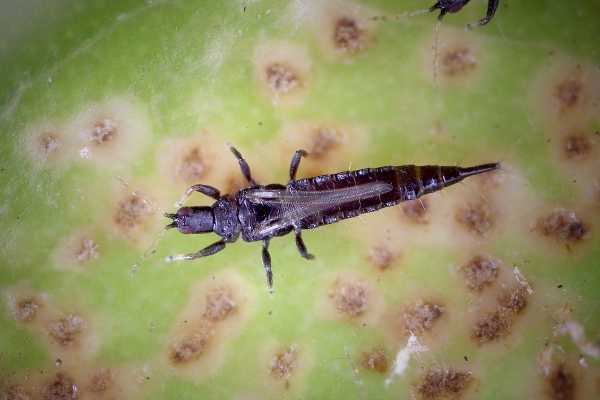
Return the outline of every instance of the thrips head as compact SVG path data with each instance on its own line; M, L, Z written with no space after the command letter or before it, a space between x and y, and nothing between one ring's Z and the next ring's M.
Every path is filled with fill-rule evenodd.
M167 213L166 212L165 217L173 219L171 223L165 227L166 229L177 228L179 232L186 234L212 232L214 223L214 215L211 207L203 207L195 206L193 207L180 207L175 214Z

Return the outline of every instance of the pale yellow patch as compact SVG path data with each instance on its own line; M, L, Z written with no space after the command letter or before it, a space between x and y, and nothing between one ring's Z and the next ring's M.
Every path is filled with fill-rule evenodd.
M253 59L256 80L264 96L271 100L273 105L286 107L297 106L302 104L311 84L312 61L308 52L304 47L287 41L267 41L258 44L255 49Z
M442 23L436 35L436 31L427 38L422 46L423 70L426 78L434 84L438 84L443 87L450 87L472 85L481 79L486 61L483 50L484 44L482 39L468 32L447 26Z
M376 325L382 316L384 305L384 301L381 295L377 290L376 286L361 274L350 270L342 272L338 272L322 279L323 285L318 291L316 306L316 314L325 319L334 320L355 324L366 327Z
M273 163L284 166L289 170L288 166L295 151L299 149L303 149L308 152L308 156L301 159L296 178L309 177L324 174L332 174L340 171L356 169L360 166L349 164L349 160L356 160L358 155L363 151L368 142L368 129L355 125L350 125L332 121L304 121L284 124L277 145L276 159Z
M91 104L73 118L67 128L68 136L76 143L79 157L86 162L91 162L99 168L113 170L130 168L136 157L140 155L151 138L151 129L148 115L137 100L127 96L110 98L98 103Z
M217 373L223 364L228 351L228 344L235 340L253 312L255 296L250 287L241 276L232 271L223 271L218 274L197 283L190 290L190 299L183 309L176 318L172 329L168 336L165 350L161 359L160 363L167 366L171 372L182 375L196 382L204 381ZM215 290L220 291L226 290L228 302L233 307L221 318L212 318L207 315L207 311L210 307L211 295Z

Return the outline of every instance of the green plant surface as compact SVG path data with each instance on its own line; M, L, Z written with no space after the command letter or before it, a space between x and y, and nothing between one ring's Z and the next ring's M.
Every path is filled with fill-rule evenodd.
M501 2L496 16L486 27L464 29L485 14L486 1L474 1L438 24L433 13L387 20L373 18L417 10L430 5L416 0L169 1L73 2L67 0L15 10L18 5L0 5L14 21L0 47L0 305L0 399L155 398L165 399L508 398L582 399L600 397L600 313L600 238L600 55L598 51L600 4L594 0ZM275 291L267 291L259 243L234 243L216 255L191 262L166 263L167 255L192 252L215 242L214 235L184 235L163 228L185 188L198 182L214 185L226 193L243 187L243 178L226 144L233 143L246 157L259 183L286 182L292 151L303 147L311 154L300 163L299 178L363 167L410 164L469 165L499 161L501 168L409 203L302 233L314 261L299 257L292 235L271 241ZM210 200L195 194L185 203L208 205Z

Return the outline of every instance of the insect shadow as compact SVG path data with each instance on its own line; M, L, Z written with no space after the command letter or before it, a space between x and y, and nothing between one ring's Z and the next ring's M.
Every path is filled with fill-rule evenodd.
M164 214L173 221L166 228L175 228L183 234L216 233L222 239L194 253L167 256L166 261L192 260L212 255L223 250L227 244L234 242L241 236L245 242L262 241L262 260L269 290L273 290L273 276L268 248L271 238L294 232L296 245L301 256L309 260L315 257L307 251L302 236L302 230L312 229L395 205L404 201L414 200L459 182L465 178L497 169L499 163L489 163L466 168L434 165L420 166L410 165L367 168L300 179L295 178L301 159L309 154L303 150L297 150L292 157L287 185L277 184L259 185L252 177L249 165L234 147L229 148L236 158L248 186L234 193L222 195L218 189L204 184L197 184L188 188L178 203L176 212ZM215 200L212 206L182 206L185 200L194 192L199 192Z

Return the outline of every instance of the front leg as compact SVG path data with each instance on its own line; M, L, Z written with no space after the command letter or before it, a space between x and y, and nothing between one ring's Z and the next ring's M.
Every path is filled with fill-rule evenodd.
M297 248L299 252L302 257L308 260L310 260L314 259L314 255L309 253L308 252L301 235L301 230L296 228L295 233L295 239Z
M179 209L191 195L194 192L198 192L203 194L216 200L220 199L220 191L212 186L201 184L197 184L189 187L184 193L180 199L175 205Z
M291 181L295 180L296 174L302 157L306 157L308 154L305 150L299 149L294 154L291 161L289 174L290 172L290 181Z
M212 255L224 249L225 247L225 240L221 240L216 242L197 252L193 253L167 256L165 259L166 262L180 261L184 260L187 261L195 259Z
M250 168L248 164L239 151L232 146L230 146L230 149L238 161L241 170L248 183L253 187L257 186L257 184L252 177L251 174Z
M273 281L273 276L271 266L271 258L268 249L270 239L263 240L262 257L263 264L266 275L269 291L272 291Z

